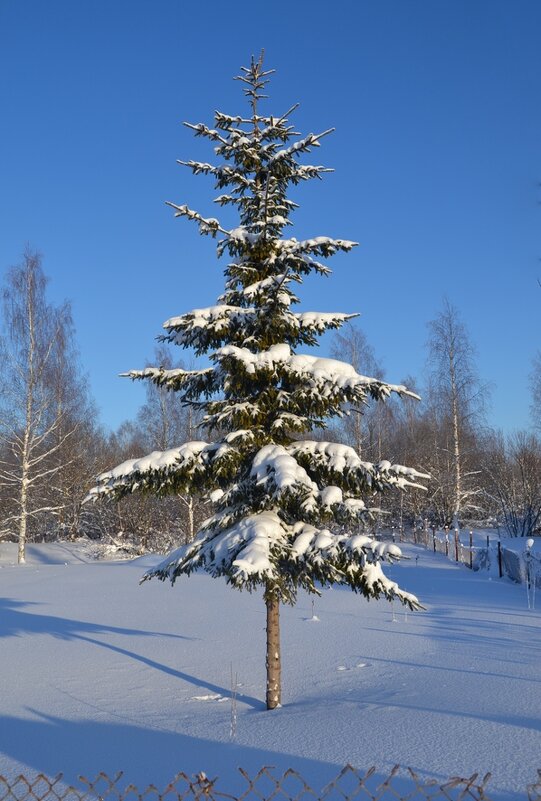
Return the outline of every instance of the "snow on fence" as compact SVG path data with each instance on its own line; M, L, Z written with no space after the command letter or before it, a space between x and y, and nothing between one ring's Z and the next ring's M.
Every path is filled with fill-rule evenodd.
M390 534L394 542L407 541L446 555L450 559L462 563L471 568L478 569L480 552L487 549L475 545L473 531L464 531L452 530L447 527L443 531L426 525L409 529L392 528Z
M452 530L447 527L442 530L426 526L409 529L391 529L390 535L387 531L385 536L390 536L395 542L408 541L443 554L451 560L461 563L474 570L486 569L491 570L501 577L506 576L517 583L525 584L528 590L541 589L541 554L532 550L533 540L526 540L519 538L502 542L499 537L480 534L471 530Z
M402 769L397 764L385 779L373 767L363 773L347 764L335 779L320 791L315 790L296 770L288 769L280 776L275 776L270 767L263 767L252 779L244 769L238 769L247 786L238 795L231 795L218 789L218 779L209 779L203 772L191 777L180 771L161 792L154 784L141 789L132 784L120 784L124 773L120 772L111 777L102 772L92 781L79 776L79 786L65 784L62 773L52 778L39 774L30 779L22 775L10 780L0 775L0 801L104 801L186 801L308 801L312 799L316 801L381 801L392 798L396 801L408 801L412 799L424 799L428 801L451 800L492 801L487 789L490 779L490 772L480 779L478 773L466 778L452 778L444 783L420 778L412 769ZM541 769L536 782L526 787L528 801L541 801ZM495 789L496 797L501 797Z
M526 547L522 551L512 549L508 547L502 547L503 573L511 578L515 581L526 584L533 587L541 588L541 555L532 551Z

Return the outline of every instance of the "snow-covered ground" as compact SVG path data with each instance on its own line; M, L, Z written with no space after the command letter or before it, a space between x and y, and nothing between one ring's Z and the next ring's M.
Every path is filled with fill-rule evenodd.
M154 561L151 557L121 562L94 562L78 544L30 545L28 565L15 566L15 546L0 543L0 618L2 697L0 724L0 775L63 772L68 780L124 769L127 782L165 784L178 770L220 777L219 787L233 791L245 786L235 770L238 765L253 773L263 765L298 769L313 786L321 788L347 761L363 770L374 764L382 778L396 762L411 767L422 776L444 781L452 775L492 772L489 794L494 799L525 798L525 785L535 781L541 762L541 623L539 611L527 611L525 587L474 572L419 547L404 545L412 560L390 568L389 575L421 598L428 611L407 615L396 605L365 600L344 589L328 590L315 603L315 622L310 599L302 595L296 607L282 610L283 708L264 712L264 606L259 596L240 593L203 574L178 581L173 589L155 580L138 586L140 575ZM239 677L236 737L231 741L231 672Z

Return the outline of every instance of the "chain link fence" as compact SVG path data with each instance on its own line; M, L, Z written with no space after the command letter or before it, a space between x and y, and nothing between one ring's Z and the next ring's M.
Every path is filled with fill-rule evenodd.
M363 773L348 764L322 791L316 791L296 770L290 769L277 777L271 767L264 767L252 778L244 769L238 769L247 786L237 796L220 791L217 779L209 779L203 772L191 777L181 771L162 790L151 784L144 788L122 784L123 772L111 776L101 773L92 781L80 776L78 786L65 784L62 773L52 778L39 773L31 780L21 774L12 780L0 775L0 801L147 801L248 801L357 801L423 801L491 801L488 773L481 778L476 773L468 778L452 778L444 783L422 779L413 770L394 767L387 778L382 779L374 767ZM541 770L537 782L525 788L524 798L530 801L541 801Z

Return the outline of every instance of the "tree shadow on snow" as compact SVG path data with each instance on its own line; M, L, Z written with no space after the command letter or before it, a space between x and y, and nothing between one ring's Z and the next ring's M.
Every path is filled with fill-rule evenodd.
M26 547L27 564L31 566L48 565L64 565L70 562L81 563L88 563L88 558L78 554L75 548L64 545L60 543L46 544L32 544L28 543Z
M63 640L85 642L97 647L109 650L193 685L224 696L228 695L230 690L162 663L143 655L98 638L94 635L116 635L146 637L164 637L183 640L192 640L192 638L177 634L165 633L117 627L53 616L33 613L22 608L37 605L0 597L0 638L13 637L30 634L45 634ZM258 710L263 708L261 700L248 695L238 693L238 701Z
M233 742L211 741L164 729L95 721L67 720L30 709L28 718L0 717L0 773L12 780L22 772L30 781L36 772L51 777L63 772L62 785L73 784L76 788L86 787L80 781L81 775L93 782L101 771L113 779L121 769L125 772L118 784L122 790L132 782L141 793L151 782L161 791L180 771L192 778L202 770L212 779L217 778L216 790L238 796L250 788L237 769L242 767L252 779L263 766L271 766L271 774L278 779L289 769L295 770L317 793L337 777L343 766L322 760L296 756ZM283 798L294 798L305 794L305 789L293 775L283 781ZM414 785L403 771L393 780L392 789L402 795L412 791ZM276 785L264 776L255 786L260 799L276 793ZM375 772L366 785L372 792L387 779L389 770ZM354 778L345 776L341 784L346 794L357 786ZM107 797L108 784L104 781L96 787L101 797ZM499 801L510 797L491 792L490 798ZM371 766L357 766L361 775ZM187 789L181 779L179 790ZM338 792L331 797L345 797Z
M376 657L372 655L360 656L355 658L366 660L367 663L380 663L394 666L398 665L416 669L418 670L440 671L443 673L454 673L463 674L465 678L470 674L477 677L483 677L501 679L509 679L513 681L522 682L529 684L541 683L541 678L536 678L529 676L524 676L484 670L476 667L453 667L446 664L436 665L418 661L413 661L391 658ZM497 657L498 663L505 661ZM378 629L369 629L374 630L378 631Z
M447 642L451 646L457 643L474 644L477 648L481 646L499 650L497 658L501 661L508 661L512 663L520 663L520 659L517 655L521 649L538 652L541 659L541 630L537 616L509 612L510 620L499 620L501 613L499 609L493 611L495 619L485 619L475 616L480 611L487 615L489 610L461 606L455 609L433 605L424 613L417 613L422 626L418 629L413 625L406 623L395 631L401 636L416 637L433 641ZM388 633L388 629L367 625L363 629ZM395 613L398 623L402 623L404 614L402 609L396 609ZM410 618L415 625L416 616ZM390 610L385 617L389 620ZM429 626L429 632L422 627Z
M124 771L123 786L131 782L144 786L152 782L162 789L180 770L191 776L203 770L210 778L219 777L219 787L234 791L246 790L246 782L235 771L240 766L253 776L263 765L272 765L278 773L293 767L315 784L324 784L338 774L340 767L323 761L276 753L250 746L228 742L212 741L161 728L139 726L128 723L117 723L83 720L67 720L31 709L26 711L33 716L24 719L0 715L0 773L12 776L25 771L24 765L30 770L52 776L62 771L65 782L75 782L81 774L92 781L101 770L112 777L120 770ZM224 718L224 732L227 736L229 720Z
M199 688L204 688L213 693L226 697L230 694L231 690L215 684L200 677L196 677L187 673L158 662L147 657L109 643L80 635L79 639L128 657L143 664L191 684ZM262 701L254 697L238 692L236 696L238 701L252 707L253 709L260 710L264 708Z
M96 634L109 633L130 636L155 637L163 637L186 640L193 639L179 634L166 633L112 626L43 614L35 614L30 611L26 611L26 607L33 607L41 605L34 602L27 602L6 598L0 598L0 638L14 637L29 634L43 634L64 640L81 639L83 634Z

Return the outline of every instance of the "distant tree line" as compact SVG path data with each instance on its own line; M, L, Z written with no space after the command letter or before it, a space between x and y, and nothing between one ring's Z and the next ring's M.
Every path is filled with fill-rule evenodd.
M27 249L20 264L7 271L3 288L3 314L0 346L0 539L19 542L19 561L24 561L26 542L89 537L129 551L166 550L192 539L200 523L213 512L196 497L135 495L116 503L82 504L95 476L113 465L199 437L197 409L180 406L175 394L149 383L146 398L135 419L122 424L117 431L107 432L100 423L79 358L70 304L53 305L47 298L47 280L40 255ZM358 408L350 407L324 436L353 446L365 461L377 462L384 454L396 463L411 465L431 475L427 492L416 490L381 497L381 510L367 525L373 528L423 526L499 526L512 536L530 536L541 531L541 352L535 357L531 376L533 430L504 434L488 426L486 405L491 390L482 381L476 367L474 347L458 312L447 300L428 326L427 375L423 383L408 375L402 382L423 396L421 403L409 398ZM359 373L382 379L385 373L362 329L351 323L334 337L331 357L349 361ZM152 358L167 369L181 365L172 362L169 350L160 344Z
M391 453L396 462L416 466L431 476L426 493L416 490L382 499L382 515L375 525L453 527L498 527L511 536L530 536L541 531L541 355L536 358L532 375L532 412L537 431L516 431L506 435L487 424L487 408L491 387L482 382L475 361L475 350L457 309L444 299L442 308L428 324L427 357L427 376L423 386L410 376L402 382L420 392L423 401L390 399L384 408L352 409L335 433L342 440L352 445L368 460L377 460L381 453ZM381 378L385 374L361 330L351 325L347 332L336 336L335 354L346 353L360 372L370 371Z

